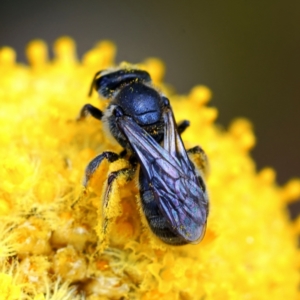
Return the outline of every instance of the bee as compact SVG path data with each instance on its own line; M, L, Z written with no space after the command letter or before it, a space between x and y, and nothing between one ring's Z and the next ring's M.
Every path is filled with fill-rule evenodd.
M207 158L201 147L197 146L189 150L185 149L180 135L189 125L189 121L185 120L177 125L175 122L173 112L168 98L152 85L151 77L148 72L132 67L120 68L104 70L96 73L91 86L90 95L94 89L103 97L110 100L107 108L103 111L89 104L84 105L80 112L79 120L89 115L103 122L112 136L124 149L120 154L107 151L95 157L86 167L84 184L87 185L91 177L103 161L113 162L124 157L128 158L130 167L116 171L108 175L106 190L102 204L105 209L109 205L111 188L113 183L121 174L125 175L127 180L131 180L138 171L139 189L142 209L151 230L163 242L170 245L182 245L192 243L198 243L204 235L206 227L209 208L208 194L203 176L207 168ZM104 231L108 220L104 221Z

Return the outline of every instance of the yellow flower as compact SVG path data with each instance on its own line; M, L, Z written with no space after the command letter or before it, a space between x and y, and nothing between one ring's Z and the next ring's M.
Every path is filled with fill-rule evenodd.
M201 244L176 247L166 246L150 232L140 207L137 186L134 180L128 183L121 176L113 187L109 208L110 228L104 236L101 230L101 204L108 174L128 165L125 159L110 164L104 163L94 175L87 189L83 189L81 183L86 165L96 155L107 150L119 152L121 147L109 139L103 131L101 122L90 118L78 123L76 118L82 106L88 102L102 109L107 105L107 101L99 100L96 93L88 100L87 95L93 75L98 71L114 64L115 46L109 41L102 41L84 55L81 62L76 58L75 43L69 38L65 37L56 41L54 48L55 58L49 62L47 46L43 41L34 41L29 44L26 51L30 66L19 65L15 61L16 54L12 48L5 47L0 50L0 159L1 163L0 208L0 299L91 299L260 299L299 299L297 288L299 283L297 237L300 227L300 218L294 224L288 218L286 204L297 199L300 194L300 181L295 178L282 187L276 184L275 171L268 167L258 172L248 152L256 144L250 121L243 119L236 119L226 131L213 123L218 113L216 108L206 106L211 97L210 89L198 85L187 95L176 95L163 82L164 64L156 59L148 59L138 66L149 71L156 86L167 94L170 99L177 120L190 119L191 125L182 136L187 149L200 144L208 155L210 163L210 173L207 181L210 194L210 212L206 234Z

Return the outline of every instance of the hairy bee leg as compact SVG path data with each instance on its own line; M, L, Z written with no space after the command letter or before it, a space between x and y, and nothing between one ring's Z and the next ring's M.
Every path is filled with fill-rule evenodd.
M208 175L209 171L209 162L206 154L203 149L199 146L195 146L187 151L188 154L197 167L201 170L205 177Z
M185 120L182 121L177 124L177 130L179 134L182 134L186 129L186 128L190 126L190 122L191 121Z
M90 104L85 104L80 111L78 118L77 116L77 121L84 119L89 115L90 115L99 120L101 120L103 116L103 112L99 109Z
M132 179L135 173L137 166L137 164L134 158L130 157L129 161L131 165L131 167L124 168L110 173L107 180L107 186L105 194L103 203L103 207L107 207L111 191L114 183L120 176L125 175L126 182L127 181L133 180Z
M91 178L95 172L97 170L104 159L107 159L110 163L120 159L119 155L113 152L107 151L97 156L91 161L90 161L85 170L85 174L82 183L85 188L87 187ZM72 203L71 208L75 207L80 199L81 198L79 198Z
M103 204L104 207L106 207L108 203L108 199L110 196L111 191L114 183L117 178L122 175L126 175L125 176L126 181L130 181L132 179L136 169L135 167L131 168L124 168L117 171L115 171L109 174L107 181L107 186Z
M86 188L89 182L89 181L95 172L99 167L103 160L105 159L110 163L120 159L120 156L113 152L107 151L97 156L91 161L89 163L86 168L85 172L85 176L83 182L83 184Z
M109 174L107 181L107 186L105 194L103 200L103 213L107 207L108 207L110 199L110 195L112 190L113 185L118 178L123 175L125 175L125 177L126 181L130 181L133 177L136 170L136 166L131 167L133 168L124 168L117 171L115 171ZM105 214L104 212L103 215L103 223L102 228L103 226L103 231L105 234L107 227L108 223L108 219Z

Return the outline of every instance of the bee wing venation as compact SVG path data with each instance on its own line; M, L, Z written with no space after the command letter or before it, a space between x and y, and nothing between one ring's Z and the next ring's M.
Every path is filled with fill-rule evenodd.
M180 235L188 241L195 242L201 238L206 224L207 210L207 200L203 192L200 187L196 173L189 160L180 137L175 128L174 124L174 120L171 112L167 112L165 118L165 139L163 148L143 129L129 117L124 116L120 118L119 123L121 129L128 139L139 159L144 173L147 177L151 185L155 198L162 213L167 219L173 231Z
M164 141L163 148L169 152L173 157L180 158L180 162L182 166L192 171L191 165L189 159L182 141L180 136L175 128L176 128L176 126L173 115L172 110L168 109L165 113L163 117L164 117L165 128L164 133Z

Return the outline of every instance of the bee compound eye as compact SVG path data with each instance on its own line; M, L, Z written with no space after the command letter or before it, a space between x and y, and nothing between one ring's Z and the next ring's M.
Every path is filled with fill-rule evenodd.
M117 106L116 106L113 111L114 116L116 117L120 117L124 115L124 113L121 107Z

